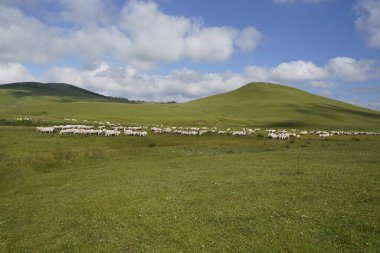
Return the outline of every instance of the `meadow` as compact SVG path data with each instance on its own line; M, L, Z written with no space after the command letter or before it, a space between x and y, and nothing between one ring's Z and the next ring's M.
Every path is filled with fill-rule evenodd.
M326 140L310 136L288 141L272 140L255 136L238 137L210 135L200 136L158 135L150 134L145 138L121 136L112 138L101 136L71 136L47 135L36 132L34 127L26 126L4 126L0 127L0 252L285 252L375 252L380 250L380 136L335 136Z

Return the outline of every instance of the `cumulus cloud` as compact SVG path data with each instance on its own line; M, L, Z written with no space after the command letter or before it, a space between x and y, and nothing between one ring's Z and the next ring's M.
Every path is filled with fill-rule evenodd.
M236 44L243 53L249 53L257 47L263 41L264 37L264 35L259 31L253 27L248 27L244 29L243 29L238 38L236 42Z
M244 52L251 52L261 41L262 33L253 27L246 28L241 31L235 28L223 26L207 26L203 24L203 20L165 14L154 1L128 0L122 9L118 10L109 1L95 0L88 1L58 0L59 9L54 22L47 22L39 17L28 16L19 8L9 2L5 2L0 5L0 61L9 62L35 63L39 64L71 57L85 63L96 61L114 60L137 67L151 67L160 62L172 62L188 58L195 61L203 61L220 62L228 60L238 47Z
M97 0L82 0L78 1L72 0L56 0L61 5L62 11L60 12L60 16L62 20L76 24L90 26L98 24L108 24L112 22L112 15L116 13L116 8L111 1Z
M347 57L338 57L330 60L323 66L316 66L313 62L300 60L282 63L275 67L270 67L250 66L246 67L246 72L248 76L261 81L269 81L285 83L292 82L300 82L313 81L311 85L315 87L319 84L314 81L333 80L354 81L366 81L380 77L380 67L372 60L358 60ZM319 83L320 88L323 83Z
M132 66L117 67L103 62L98 63L82 69L63 67L52 67L43 78L46 82L67 82L94 91L113 96L126 97L131 99L153 101L186 101L231 90L253 81L261 81L288 84L302 84L303 86L317 88L326 95L328 90L336 88L341 81L366 81L377 77L372 73L378 73L380 67L372 61L366 60L357 60L345 57L340 57L329 60L324 66L319 66L309 61L295 61L282 63L274 67L247 66L244 74L230 72L214 73L204 73L185 68L177 69L166 75L150 74L145 74ZM344 74L355 70L354 74Z
M114 67L103 62L95 65L90 68L81 70L80 69L61 67L54 67L45 75L44 80L51 82L64 82L73 84L94 91L113 96L126 97L130 99L150 101L185 101L222 92L236 88L248 82L248 79L239 74L227 72L223 73L200 73L186 68L174 70L168 75L152 75L142 74L132 67Z
M318 67L313 62L300 60L298 61L294 61L282 63L275 67L266 67L250 66L246 67L246 73L253 78L256 78L261 81L287 82L301 82L313 80L317 80L326 79L328 75L327 71L322 67Z
M185 38L192 28L192 21L184 17L167 15L160 11L157 4L153 2L131 1L124 6L121 12L120 25L121 29L130 35L132 43L128 50L133 58L142 61L172 61L179 60L184 54L184 42Z
M60 29L56 29L48 27L35 18L26 16L18 9L5 7L0 6L0 61L5 62L26 62L41 63L45 62L49 59L55 59L57 55L52 44L51 37L55 37L55 41L60 40Z
M326 70L329 71L330 75L338 78L345 81L365 81L373 79L380 77L380 67L375 64L377 63L373 60L357 60L352 58L346 57L336 57L338 58L331 59L325 67Z
M7 63L5 64L0 64L0 84L4 84L8 83L17 82L34 81L35 79L27 70L24 66L19 63Z
M233 42L235 37L236 31L233 29L225 27L214 27L210 28L205 28L201 29L190 36L186 39L185 44L186 54L192 59L196 61L205 61L216 62L225 61L230 58L234 50L233 46Z
M355 9L357 10L358 16L355 22L355 26L357 30L362 32L367 35L367 43L369 47L376 48L380 48L380 0L359 0L357 4Z

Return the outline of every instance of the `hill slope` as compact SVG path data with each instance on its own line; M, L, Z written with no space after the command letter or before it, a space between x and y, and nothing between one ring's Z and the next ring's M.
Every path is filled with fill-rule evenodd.
M46 100L46 98L56 99L55 100L59 99L63 101L75 101L79 99L86 99L106 101L112 101L129 102L129 99L117 98L109 97L86 90L73 85L62 83L50 83L28 82L21 82L19 83L12 83L8 84L0 85L0 90L8 90L15 98L30 97L39 97L44 96Z
M380 130L380 112L375 111L322 97L297 89L286 86L266 83L251 83L233 91L184 103L170 104L148 103L128 103L94 93L67 84L24 84L9 84L0 86L0 119L10 119L20 116L30 116L45 120L62 121L64 117L92 120L107 120L117 122L134 122L160 124L197 125L244 126L302 128L335 129Z
M380 112L375 111L319 96L294 88L277 84L263 83L251 83L233 91L192 101L188 103L191 108L201 110L208 113L215 114L220 114L221 118L232 119L245 119L253 124L260 125L268 125L276 127L317 127L337 128L341 127L346 128L360 128L366 126L378 129L380 124Z

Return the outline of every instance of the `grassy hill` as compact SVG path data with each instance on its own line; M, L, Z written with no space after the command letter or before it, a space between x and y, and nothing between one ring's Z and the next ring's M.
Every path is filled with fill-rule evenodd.
M251 83L233 91L192 101L188 103L191 108L200 110L212 114L216 113L220 114L221 118L232 120L240 120L244 119L255 125L268 125L276 127L314 127L340 128L379 128L380 120L380 113L375 111L319 96L291 87L281 85L265 83Z
M106 96L83 89L73 85L62 83L49 83L27 82L21 82L19 83L12 83L8 84L0 85L0 90L6 90L15 98L33 97L37 97L54 98L55 101L69 102L73 102L79 99L83 100L84 99L88 100L105 101L132 102L127 99L110 97Z
M71 85L60 84L18 83L16 84L0 85L0 119L11 119L18 116L29 116L44 120L62 121L64 117L92 120L107 120L126 123L132 122L147 123L161 123L183 125L212 125L235 126L259 126L289 128L354 129L373 130L380 130L380 112L329 99L287 86L264 83L251 83L233 91L184 103L171 104L149 103L125 103L129 100L120 100L100 95Z

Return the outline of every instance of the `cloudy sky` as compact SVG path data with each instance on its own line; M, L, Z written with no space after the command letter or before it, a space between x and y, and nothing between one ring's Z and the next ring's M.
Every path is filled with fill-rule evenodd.
M265 81L286 84L328 97L380 110L380 0L173 0L0 0L0 84L22 81L63 82L72 84L103 94L147 101L184 101L232 90L252 81Z

